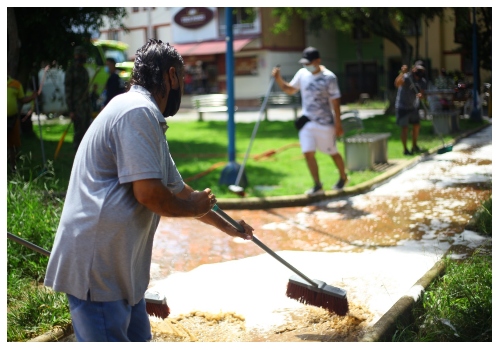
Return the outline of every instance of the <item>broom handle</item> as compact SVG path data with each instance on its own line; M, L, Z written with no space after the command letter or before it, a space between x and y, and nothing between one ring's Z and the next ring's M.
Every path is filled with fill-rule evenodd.
M252 133L250 142L245 155L242 165L239 170L235 183L236 186L239 186L240 181L250 152L255 136L260 124L262 117L264 111L270 94L275 81L274 75L271 79L269 86L262 104L259 113L257 121L255 125ZM276 66L279 67L279 65Z
M318 287L317 283L313 281L298 270L287 262L272 250L263 243L254 235L252 241L255 243L262 249L284 265L294 272L303 279L313 286ZM212 209L213 211L229 223L240 232L244 233L245 229L236 221L228 215L221 209L216 205Z
M410 77L412 76L408 76L409 79L412 87L416 94L420 93L421 92L417 89L415 84L412 78ZM426 103L422 103L423 108L424 107L426 114L429 114L429 112L426 105L424 104Z
M36 245L8 232L7 231L7 236L12 240L17 242L37 252L48 257L50 256L50 252Z
M23 245L27 247L36 252L40 253L45 256L50 257L50 251L44 249L38 246L19 237L9 232L7 232L7 237L14 241ZM148 302L153 302L154 304L158 303L156 299L147 298L145 293L145 300L148 304Z

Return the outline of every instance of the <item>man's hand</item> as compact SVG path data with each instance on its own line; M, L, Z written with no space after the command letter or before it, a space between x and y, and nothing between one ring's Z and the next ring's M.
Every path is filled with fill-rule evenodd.
M299 90L293 87L283 80L280 73L280 68L281 67L277 66L272 69L272 75L275 79L276 84L279 86L282 91L289 95L292 95L298 92Z
M197 207L195 211L204 214L197 216L199 217L203 216L207 213L213 208L217 201L215 195L212 193L210 188L207 188L203 191L194 191L189 194L187 200L193 203L193 205Z
M276 80L281 79L280 70L280 68L278 67L274 67L272 71L272 75Z
M404 81L404 74L408 72L408 67L407 65L403 65L400 70L399 74L396 78L394 82L395 87L398 88L403 85Z
M235 237L239 237L246 240L252 240L253 238L253 233L254 229L243 220L238 221L238 223L245 229L245 233L242 233L232 227L227 230L226 233L231 236Z

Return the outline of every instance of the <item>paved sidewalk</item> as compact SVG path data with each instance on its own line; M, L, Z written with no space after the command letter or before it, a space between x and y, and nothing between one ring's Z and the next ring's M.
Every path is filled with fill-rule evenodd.
M235 123L255 123L258 119L260 115L261 121L264 117L260 112L260 107L258 108L245 108L235 111L234 116ZM175 116L168 119L168 122L197 121L199 117L198 112L190 107L190 103L183 102L179 111ZM288 121L294 119L294 113L292 108L282 107L284 108L272 108L268 110L268 120L273 121ZM228 112L212 112L210 113L203 113L203 121L226 121L228 118ZM63 115L50 119L44 114L40 114L40 124L51 123L69 123L69 118ZM362 119L369 118L384 113L384 109L359 109L359 114ZM33 114L32 118L33 124L38 125L38 115ZM342 112L350 110L348 106L341 106L341 110Z
M410 290L405 293L380 318L364 336L360 341L370 342L377 341L382 341L392 334L395 324L409 315L413 305L418 299L418 295L430 285L431 281L444 272L444 264L439 260L427 267L427 269ZM268 198L259 202L274 207L285 204L298 206L308 204L330 198L364 192L372 188L382 184L402 170L410 168L420 162L425 155L407 161L401 164L392 172L375 179L369 183L355 187L347 188L343 192L333 191L327 192L323 198L302 196L293 196L285 198ZM186 277L186 283L190 281L198 286L200 282L199 278L215 279L215 276L220 276L220 271L216 270L214 275L206 274L210 268L217 268L236 264L240 265L237 269L245 279L247 284L258 269L257 261L266 260L263 264L267 268L276 266L275 262L267 264L268 257L264 255L260 257L250 258L228 263L214 264L198 271L205 271L201 276L196 275L197 270L188 274L177 274L178 278ZM327 267L340 263L333 260L326 264L322 261L314 262L315 257L321 257L324 253L289 252L290 259L299 259L301 263L301 268L308 263L312 264L311 270L315 270L319 275L318 266L326 266L324 274L328 276L332 272ZM466 137L466 147L471 147L474 138L487 136L487 132L479 132L492 127L487 125L457 137L456 142ZM373 252L367 250L367 262L363 264L360 260L364 254L355 254L357 260L351 264L341 263L353 268L363 265L365 270L381 258L374 259ZM31 341L75 341L70 338L63 339L68 332L60 331L55 333L46 334ZM252 199L222 200L218 202L221 208L238 207L235 202L246 203L246 205L238 205L242 208L247 208L253 201ZM407 259L411 257L415 258L415 254L405 255ZM259 283L262 283L263 276L259 276ZM271 273L274 282L277 275ZM234 272L230 272L226 275L234 276ZM437 149L428 151L435 154ZM303 259L305 255L311 256L307 259ZM459 235L457 239L462 239L463 235ZM186 298L185 294L178 302ZM252 204L255 208L258 204ZM419 264L411 264L416 267ZM359 277L359 271L355 275ZM173 305L175 300L172 296ZM467 137L473 135L472 139ZM332 255L331 260L336 256ZM381 268L379 273L383 273ZM348 259L348 256L342 258ZM407 277L413 278L412 275Z

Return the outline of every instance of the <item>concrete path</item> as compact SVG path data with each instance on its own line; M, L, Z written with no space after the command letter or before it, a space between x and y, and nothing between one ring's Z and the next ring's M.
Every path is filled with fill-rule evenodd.
M420 240L402 238L398 232L380 232L385 235L398 234L394 237L399 243L392 246L371 248L360 251L300 251L284 250L277 253L307 275L347 290L350 303L358 307L351 309L350 318L364 321L368 327L355 341L379 341L390 335L397 319L410 311L413 304L433 279L444 270L439 260L455 245L473 249L487 240L468 230L455 233L447 232L450 222L457 222L454 211L464 205L462 199L442 200L429 211L429 205L419 199L410 205L411 198L421 195L419 191L446 193L451 190L484 184L492 181L492 127L488 126L482 130L458 140L452 152L440 155L434 154L416 158L399 171L387 178L378 178L367 193L334 193L318 202L311 202L311 207L318 207L312 212L306 208L292 217L276 218L274 223L268 223L257 230L289 230L288 225L292 224L307 227L309 220L320 221L338 220L339 211L347 203L360 212L365 213L364 220L377 222L377 217L384 216L384 211L373 211L375 205L387 206L386 200L409 209L412 214L408 218L410 227L419 227L424 233ZM153 278L152 289L165 293L172 311L172 317L195 310L210 312L235 312L244 316L247 329L262 333L282 326L298 315L305 315L309 312L305 306L283 296L283 287L291 272L266 253L219 263L204 264L187 272L176 272L165 278ZM184 229L193 230L192 221L177 219L171 228L169 222L163 222L160 229L178 234ZM301 341L299 329L274 335L271 341ZM152 276L157 273L158 263L153 262ZM211 231L201 229L203 236L212 236ZM238 211L229 210L230 214L239 219ZM236 245L244 246L252 243L235 241ZM73 341L70 336L63 341ZM324 339L318 334L315 339ZM298 199L290 196L291 201Z

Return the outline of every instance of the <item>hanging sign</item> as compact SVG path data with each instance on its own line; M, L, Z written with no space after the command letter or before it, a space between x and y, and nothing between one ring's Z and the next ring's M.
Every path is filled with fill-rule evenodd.
M180 26L187 28L192 29L200 28L208 23L212 20L214 16L212 11L205 7L185 7L174 16L174 22Z

